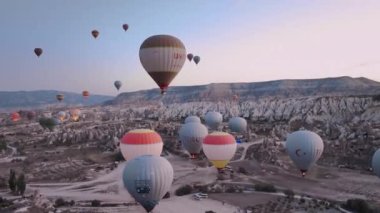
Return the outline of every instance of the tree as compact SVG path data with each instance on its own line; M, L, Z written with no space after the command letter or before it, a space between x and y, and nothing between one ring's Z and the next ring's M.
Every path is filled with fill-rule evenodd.
M18 178L17 179L16 185L17 187L17 193L23 196L26 188L25 176L24 174L20 174Z
M10 171L10 176L8 181L9 187L12 192L15 192L16 188L16 174L14 170L12 168Z

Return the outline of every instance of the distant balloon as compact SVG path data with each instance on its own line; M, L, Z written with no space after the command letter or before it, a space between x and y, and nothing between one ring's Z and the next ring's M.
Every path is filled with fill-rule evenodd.
M223 119L222 115L218 112L210 111L212 112L207 112L205 116L205 121L207 126L212 129L217 130L221 123L222 123Z
M236 151L237 145L235 140L233 136L227 133L223 132L214 132L206 136L203 143L203 150L206 156L213 164L218 170L223 169L229 162L233 157Z
M34 119L36 115L36 113L32 111L28 111L27 114L27 119L30 121Z
M136 129L132 130L125 134L121 140L120 147L123 156L125 160L130 160L138 156L142 155L146 155L148 154L153 155L160 156L163 148L163 142L161 136L156 132L152 130L146 129Z
M19 113L17 112L13 112L12 114L11 112L10 118L13 122L17 122L17 121L21 120L21 117Z
M39 57L43 52L42 48L35 48L34 51L35 54Z
M80 114L81 113L80 109L72 109L69 111L70 115L72 121L77 122L79 120Z
M201 119L197 116L189 116L185 119L184 123L186 123L184 124L192 122L201 123Z
M179 131L179 136L183 146L190 154L192 159L199 154L202 148L202 144L205 137L207 136L208 132L207 128L202 124L199 122L190 122L181 126L180 130Z
M119 92L120 87L121 89L122 83L121 81L116 81L115 80L114 85Z
M168 35L155 35L148 38L144 41L140 47L139 55L141 64L147 72L160 88L161 90L161 94L165 94L166 91L172 81L182 68L186 59L186 50L184 45L178 38Z
M58 94L57 96L56 94L56 98L60 103L63 99L64 101L64 95L62 94Z
M198 64L200 61L200 57L199 56L195 56L194 55L193 60L195 63L196 64Z
M290 157L294 163L302 173L302 176L305 176L307 171L315 164L322 154L324 149L324 145L322 140L319 135L313 132L309 131L302 130L298 131L292 133L287 136L286 145L286 149Z
M41 118L39 119L39 123L44 129L46 128L50 130L51 131L53 131L55 127L59 124L59 121L57 119L53 118Z
M374 154L372 158L372 167L375 174L380 178L380 149L378 149Z
M187 54L187 59L191 62L193 58L193 54L192 53L188 53L190 54Z
M125 32L126 31L127 31L129 27L128 24L123 24L122 26Z
M144 155L135 158L127 162L123 172L123 180L124 186L132 197L139 203L142 205L147 212L151 212L159 202L170 189L173 181L174 175L173 168L169 161L164 158L159 156L148 155Z
M62 111L60 111L59 113L58 111L57 118L60 122L61 122L65 121L67 116L66 112Z
M84 98L88 98L90 95L89 91L86 90L82 92L82 95Z
M247 127L247 122L244 118L238 117L234 117L230 119L228 125L231 131L233 132L240 133L244 133L246 131Z
M98 37L99 33L97 30L93 30L91 33L94 38L96 39Z

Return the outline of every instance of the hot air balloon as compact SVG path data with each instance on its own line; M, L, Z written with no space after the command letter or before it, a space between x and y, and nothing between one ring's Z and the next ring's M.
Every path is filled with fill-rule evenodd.
M186 123L184 124L192 122L201 123L201 119L197 116L189 116L185 119L184 123Z
M145 155L148 154L153 155L160 156L163 148L163 144L161 136L156 132L152 130L146 129L136 129L132 130L125 134L121 140L120 147L123 156L125 160L129 160L141 155Z
M114 85L119 92L120 87L121 89L122 83L121 81L116 81L115 80Z
M323 142L319 135L310 131L303 130L297 131L292 133L288 135L286 142L286 149L291 159L301 172L303 177L305 176L307 171L315 164L322 154L324 147Z
M183 66L186 59L186 50L184 45L178 38L168 35L155 35L148 38L144 41L140 47L139 55L141 63L144 68L160 88L161 94L165 94L168 87L171 82L180 71Z
M212 129L217 130L220 124L222 123L223 119L222 115L218 112L207 112L205 116L205 121L207 126Z
M98 37L99 33L97 30L93 30L91 33L94 38L96 39Z
M194 55L193 60L195 63L196 64L198 64L200 61L200 57L199 56L195 56Z
M35 47L34 52L39 58L40 56L43 52L42 48L36 48Z
M28 111L26 117L27 115L27 119L30 121L34 119L36 115L36 113L32 111Z
M207 136L208 132L207 128L202 124L199 122L188 122L190 123L186 123L180 128L179 132L179 136L183 146L190 154L191 155L191 159L194 159L200 152L202 148L202 144L205 137Z
M67 115L66 112L62 111L60 111L59 113L58 111L57 118L58 120L62 122L65 120L66 120Z
M244 133L246 131L247 127L247 122L244 118L238 117L234 117L230 119L228 125L231 131L233 132L240 133Z
M164 196L170 189L174 178L174 173L172 165L164 158L159 156L149 155L144 155L135 158L127 162L123 172L123 180L124 186L132 197L139 203L142 205L147 212L151 212L154 208Z
M89 91L86 90L82 92L82 95L84 98L88 98L90 95Z
M213 132L205 137L203 144L203 150L206 156L213 164L216 168L220 171L226 166L233 157L236 151L237 145L235 140L233 136L230 134L223 132Z
M187 54L187 59L191 62L193 58L193 54L192 53L188 53L190 54Z
M380 178L380 149L378 149L374 154L372 158L372 167L375 174Z
M123 24L122 27L124 30L125 31L127 31L129 27L128 24Z
M56 94L56 99L60 102L64 99L64 95L62 94L58 94L57 96Z
M17 122L17 121L21 120L21 117L19 113L17 112L13 112L12 114L11 112L10 118L13 122Z
M78 109L72 109L68 112L70 113L71 120L75 122L79 120L80 112L80 110Z
M44 117L39 119L39 123L44 129L46 128L50 130L51 131L53 131L57 124L58 126L59 122L57 119L53 118L44 118Z

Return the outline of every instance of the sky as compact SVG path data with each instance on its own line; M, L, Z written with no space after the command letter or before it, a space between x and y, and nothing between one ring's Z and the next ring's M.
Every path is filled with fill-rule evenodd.
M75 92L87 90L94 94L118 95L112 83L119 79L123 84L121 92L134 91L158 87L141 65L139 58L139 49L141 44L147 37L157 34L168 34L178 37L185 45L187 51L200 56L202 61L197 65L188 61L170 85L197 85L222 82L253 82L283 79L304 79L343 76L366 77L380 82L380 0L317 0L313 1L297 0L192 0L185 1L169 0L47 0L0 0L0 91L40 90L47 89ZM40 58L35 57L33 50L37 47L43 48L44 52ZM97 39L93 39L90 32L95 29L101 33ZM124 22L130 26L126 33L122 28Z

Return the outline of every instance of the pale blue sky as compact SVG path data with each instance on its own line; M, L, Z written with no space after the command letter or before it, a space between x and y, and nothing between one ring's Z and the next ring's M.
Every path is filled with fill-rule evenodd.
M201 56L201 61L198 66L187 62L171 85L185 85L204 84L216 82L246 82L284 79L315 78L347 75L355 77L362 76L380 81L380 31L379 27L380 13L380 0L319 0L315 1L295 0L191 0L185 1L171 0L0 0L0 91L50 89L80 92L85 89L93 93L116 95L117 93L113 85L114 80L121 80L124 84L121 91L132 91L157 87L141 66L138 56L139 47L145 38L155 34L170 34L182 39L188 51ZM33 52L34 47L44 48L44 54L38 59ZM100 33L98 39L92 39L90 32L96 28ZM128 22L130 29L124 33L121 25Z

